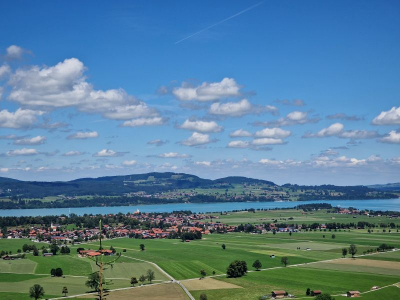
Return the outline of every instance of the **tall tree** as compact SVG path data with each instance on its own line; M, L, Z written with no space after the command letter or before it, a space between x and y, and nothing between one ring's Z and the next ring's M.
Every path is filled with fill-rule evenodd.
M345 257L346 257L347 253L348 253L347 248L343 248L342 251L342 256Z
M30 287L29 294L30 298L34 298L36 300L43 297L45 292L44 291L43 287L38 284L33 285L35 286Z
M154 271L153 271L150 269L148 269L147 272L147 278L150 283L153 283L151 282L155 279L155 275Z
M140 244L140 246L139 246L141 251L144 251L145 249L145 245L144 244Z
M357 253L357 249L356 245L352 244L349 246L349 252L352 256L353 259L355 257L353 256Z
M91 288L97 292L99 291L100 283L100 277L99 272L93 272L95 273L91 273L88 277L88 279L85 283L86 286L90 288ZM104 280L104 276L103 279L103 283L105 283Z
M289 264L289 260L288 257L283 257L281 258L281 262L285 267Z
M66 298L66 294L68 293L68 289L65 285L62 290L62 292Z
M136 277L131 277L130 284L133 286L138 283L138 281Z
M262 263L258 260L256 260L253 264L252 266L258 271L261 269L262 265Z

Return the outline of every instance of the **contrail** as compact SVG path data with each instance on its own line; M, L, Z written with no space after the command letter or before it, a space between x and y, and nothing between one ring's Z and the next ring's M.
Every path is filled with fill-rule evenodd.
M216 23L201 30L186 37L174 43L177 44L194 36L198 34L216 26L227 21L240 15L254 8L263 4L263 2L259 2L259 3L253 5L223 20Z

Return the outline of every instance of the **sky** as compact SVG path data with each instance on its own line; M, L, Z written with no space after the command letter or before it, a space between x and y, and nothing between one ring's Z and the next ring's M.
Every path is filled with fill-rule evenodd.
M400 182L400 1L285 1L5 1L0 3L0 176L26 180L50 181L153 172L183 172L213 179L228 176L244 176L269 180L276 183L356 185Z

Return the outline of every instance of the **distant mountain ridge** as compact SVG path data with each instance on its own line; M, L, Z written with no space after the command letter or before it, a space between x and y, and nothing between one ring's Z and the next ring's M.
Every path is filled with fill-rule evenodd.
M182 173L164 172L152 172L150 173L113 176L106 176L95 178L82 178L69 181L56 181L52 182L36 181L22 181L10 178L0 177L0 188L4 194L6 190L11 190L8 194L23 196L29 198L39 198L47 196L55 196L63 194L68 196L87 195L100 195L109 196L142 191L150 193L168 191L176 189L211 188L216 185L225 184L248 184L259 183L273 186L277 185L270 181L237 176L226 177L214 180L204 179L194 175Z

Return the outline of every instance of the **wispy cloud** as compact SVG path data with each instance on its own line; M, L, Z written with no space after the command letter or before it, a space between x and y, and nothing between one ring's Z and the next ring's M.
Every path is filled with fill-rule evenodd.
M203 32L221 24L242 14L256 7L257 7L264 3L263 2L259 2L259 3L253 5L233 15L214 24L207 27L188 36L174 43L177 44L190 38Z

